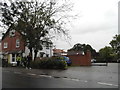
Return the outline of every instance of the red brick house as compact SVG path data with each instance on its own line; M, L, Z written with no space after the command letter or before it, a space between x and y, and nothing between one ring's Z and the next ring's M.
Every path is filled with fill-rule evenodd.
M4 35L2 38L1 42L2 48L2 54L9 59L8 60L9 63L16 62L16 56L18 55L25 56L29 55L30 49L29 51L28 47L26 47L21 35L16 31L14 30L10 30L12 31L8 30ZM44 52L44 56L42 57L51 57L53 55L52 52L52 42L51 45L48 49L48 46L47 48L44 42L43 44L43 50L39 50L37 57L40 57L42 52L43 54ZM32 53L33 55L33 59L34 57L34 49Z
M25 46L23 41L22 40L21 36L17 31L13 30L10 31L9 29L4 35L2 38L1 44L2 46L2 54L5 56L7 56L8 60L9 63L14 62L16 62L16 57L19 53L20 54L22 55L25 50Z

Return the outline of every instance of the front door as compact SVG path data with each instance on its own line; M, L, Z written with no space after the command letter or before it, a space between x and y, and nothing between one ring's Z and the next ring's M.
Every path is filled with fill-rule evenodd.
M12 62L16 62L16 54L12 54Z

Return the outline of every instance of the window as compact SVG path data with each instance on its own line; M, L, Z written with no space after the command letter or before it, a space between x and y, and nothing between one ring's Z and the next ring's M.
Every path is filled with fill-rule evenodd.
M46 57L49 57L49 54L46 54Z
M40 52L40 57L43 57L45 53L44 52Z
M20 46L20 40L18 38L16 41L16 48L19 48Z
M4 48L8 48L8 43L6 41L4 44Z

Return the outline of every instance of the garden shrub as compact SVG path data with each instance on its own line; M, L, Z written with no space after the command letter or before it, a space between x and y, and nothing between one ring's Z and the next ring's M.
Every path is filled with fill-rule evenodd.
M67 65L66 61L58 60L57 60L54 58L55 59L51 58L53 59L50 58L46 60L41 60L33 61L31 64L32 68L38 68L51 69L67 69Z
M31 64L32 69L33 68L38 68L36 69L40 68L39 63L39 61L32 61Z

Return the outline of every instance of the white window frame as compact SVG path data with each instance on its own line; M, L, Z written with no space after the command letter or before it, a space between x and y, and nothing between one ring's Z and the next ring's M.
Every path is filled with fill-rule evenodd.
M4 48L8 48L8 43L6 42L4 42Z
M16 48L19 48L20 46L20 40L18 39L16 39Z

